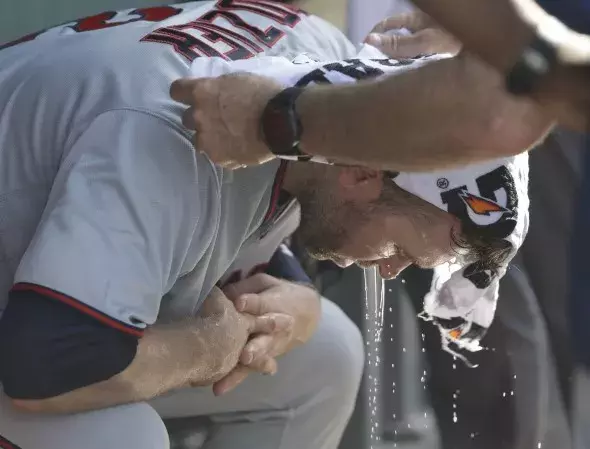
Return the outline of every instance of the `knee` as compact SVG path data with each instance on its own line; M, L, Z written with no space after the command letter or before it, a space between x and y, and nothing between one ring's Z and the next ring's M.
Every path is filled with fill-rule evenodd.
M88 412L68 415L40 415L20 412L13 409L5 398L0 398L0 434L21 447L33 449L47 448L74 449L101 449L105 448L122 449L169 449L170 445L167 431L161 418L152 407L144 403L126 405Z
M323 298L322 307L322 319L314 338L323 349L321 353L321 362L314 370L318 378L322 380L322 384L333 392L335 397L340 399L354 402L361 383L364 366L364 345L362 335L359 329L343 311L335 304Z
M140 448L169 449L170 445L169 435L166 427L163 421L157 412L149 405L145 403L139 403L121 407L120 421L117 416L112 416L113 421L112 426L116 427L118 421L121 432L120 438L123 439L131 437L134 439L123 446L127 448L135 447Z

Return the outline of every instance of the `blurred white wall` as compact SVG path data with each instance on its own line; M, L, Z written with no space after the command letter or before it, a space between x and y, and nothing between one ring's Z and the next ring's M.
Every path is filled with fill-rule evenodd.
M350 38L355 44L361 42L376 24L385 17L399 13L411 10L413 6L406 0L348 0L348 18L347 31Z

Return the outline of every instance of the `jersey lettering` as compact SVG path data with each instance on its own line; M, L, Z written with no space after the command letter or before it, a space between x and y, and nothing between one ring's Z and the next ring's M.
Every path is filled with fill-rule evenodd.
M77 32L85 32L98 30L115 27L139 21L143 21L156 22L168 19L182 12L182 9L166 6L156 7L140 8L125 12L109 11L77 20L73 25L68 25L68 27ZM0 46L0 50L14 46L34 39L49 29L47 29L28 35ZM113 21L118 15L122 15L121 19Z
M299 23L304 13L291 7L260 0L219 0L214 8L207 12L197 19L186 24L161 28L154 31L145 36L141 41L166 44L172 46L175 51L191 61L202 56L216 56L229 60L248 59L263 51L264 47L271 48L286 34L272 23L293 27ZM269 18L269 26L264 30L248 22L236 13L241 11L253 13L260 17ZM220 26L214 22L227 21L236 29L245 31L249 38ZM223 43L231 49L222 52L205 42L205 40L212 44ZM198 37L193 33L199 32Z
M318 84L331 83L329 76L331 72L346 76L354 81L358 81L377 77L385 74L386 70L373 66L371 66L359 59L350 59L343 61L329 63L310 72L301 78L296 84L297 87L304 87L310 84ZM403 60L377 59L370 61L378 65L388 68L411 64L413 61Z
M266 48L272 48L286 34L275 25L287 26L293 29L307 13L289 5L279 4L265 0L220 0L199 17L185 24L160 28L146 35L139 41L159 43L169 45L179 54L191 61L199 57L219 57L229 60L238 60L251 58ZM136 9L122 12L109 11L81 19L72 24L67 23L60 25L78 32L95 31L124 25L140 21L157 22L168 19L183 12L182 7L162 6ZM33 40L47 30L26 36L1 46L0 50ZM238 14L246 12L256 15L259 21L268 22L264 29L252 23ZM224 26L223 22L229 22L231 27Z
M106 12L78 20L71 28L78 32L96 31L97 30L119 26L134 22L141 21L158 22L169 18L179 14L183 10L167 6L155 7L135 9L126 15L131 16L126 20L115 21L111 22L119 14L115 11Z
M27 42L33 40L38 36L42 34L45 31L41 31L39 32L31 33L16 40L0 45L0 50L18 45L19 44Z

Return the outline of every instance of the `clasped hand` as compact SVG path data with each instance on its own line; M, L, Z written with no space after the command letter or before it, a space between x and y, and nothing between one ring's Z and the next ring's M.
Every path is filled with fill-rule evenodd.
M284 354L296 346L304 343L312 336L320 317L320 299L316 290L307 286L275 278L265 274L259 274L225 287L224 292L228 299L233 302L237 311L247 316L264 317L268 315L285 317L281 324L265 331L251 334L239 357L238 365L223 378L213 385L213 390L216 395L222 395L235 388L252 372L258 372L266 374L274 374L277 370L276 358Z

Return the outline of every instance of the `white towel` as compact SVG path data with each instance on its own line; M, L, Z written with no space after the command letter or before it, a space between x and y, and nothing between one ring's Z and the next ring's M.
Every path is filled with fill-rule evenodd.
M462 348L474 351L480 349L479 341L492 323L498 298L499 281L508 268L508 263L522 244L528 230L529 221L528 174L528 154L516 156L464 167L459 169L425 173L400 173L393 180L398 186L460 219L462 223L474 226L491 236L504 240L510 244L510 256L494 275L489 271L474 272L475 264L446 263L435 268L431 289L424 299L424 316L431 318L438 324L446 347L450 341Z

